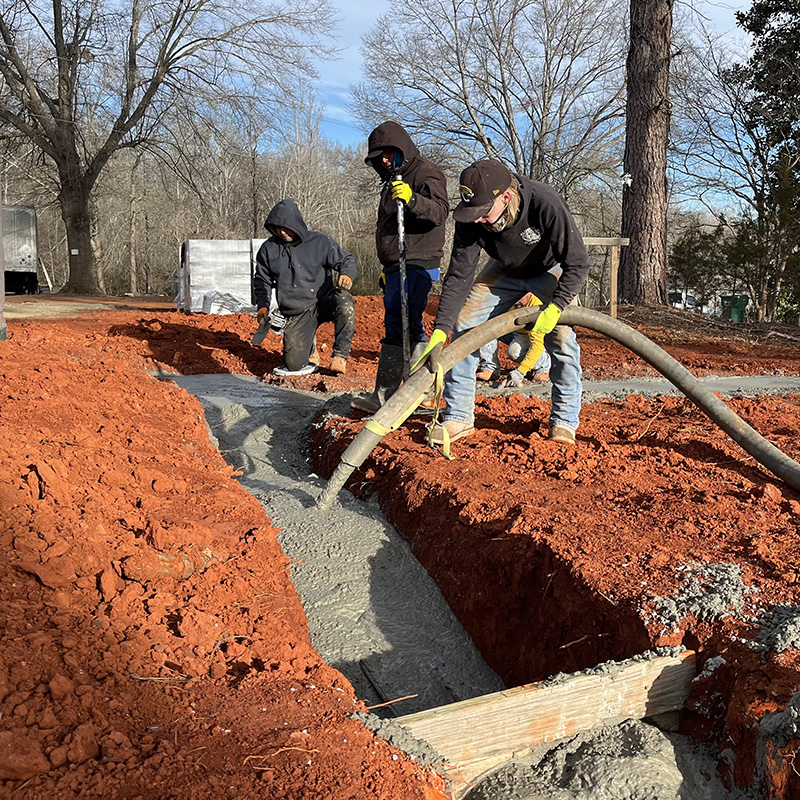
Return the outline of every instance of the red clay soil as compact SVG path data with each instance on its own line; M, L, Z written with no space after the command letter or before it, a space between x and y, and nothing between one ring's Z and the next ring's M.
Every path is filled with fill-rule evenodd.
M272 525L209 442L200 404L178 388L146 372L265 374L280 362L280 340L270 336L259 349L248 345L256 326L252 317L187 315L154 305L54 319L9 320L9 341L0 344L3 393L0 409L1 599L4 615L0 647L0 792L28 797L122 797L431 798L442 783L347 716L361 707L344 677L322 663L309 641L306 623ZM698 691L686 725L702 735L729 734L738 748L735 781L747 785L755 764L753 721L785 704L797 687L800 663L795 650L763 659L733 637L743 634L734 624L684 620L676 634L645 623L640 605L648 597L673 593L686 563L727 561L741 564L745 582L760 589L759 602L800 605L797 563L799 497L762 471L687 402L637 399L586 406L577 448L568 451L541 439L547 405L515 395L478 404L478 434L453 446L459 461L448 462L425 446L418 420L384 440L358 480L362 491L376 491L393 522L404 532L491 664L512 684L632 655L654 644L684 643L699 649L700 660L723 653L729 664L712 683L721 698L711 706L712 691ZM643 330L695 372L800 374L798 329L782 330L775 346L762 330L727 327L706 331L690 316L673 315ZM322 371L291 384L324 393L371 389L381 329L381 299L357 298L358 329L346 377L327 373L333 331L321 329ZM792 457L798 457L798 397L734 401L734 408ZM652 373L648 367L613 343L582 331L583 362L589 378ZM324 429L317 433L318 470L329 469L361 423L353 419L332 423L344 436L332 442ZM772 797L790 797L797 780L786 757L769 769Z
M653 598L678 594L688 565L724 562L740 565L744 581L754 594L747 603L800 605L798 562L800 497L753 462L688 401L676 398L648 399L632 395L625 403L604 402L585 405L576 448L567 448L545 440L549 403L513 395L477 401L475 434L452 445L456 461L449 461L424 444L424 422L414 421L385 438L347 485L356 493L376 493L391 522L402 531L487 660L510 686L593 666L603 660L629 657L654 646L682 644L698 651L700 669L709 657L723 655L728 666L696 684L684 730L706 737L715 735L737 751L735 783L747 787L753 782L757 732L752 725L766 713L783 709L800 684L800 651L760 656L741 641L753 635L732 619L711 623L688 616L673 631L648 620ZM732 407L787 454L800 459L800 396L731 401ZM362 422L339 418L316 430L311 463L320 474L328 476ZM769 768L769 797L798 797L779 782L791 780L792 791L800 792L800 783L787 758ZM792 754L800 744L797 740L786 749Z
M120 331L183 330L173 344L206 366L204 344L215 336L167 313L163 323L139 312L109 312L72 321L10 323L10 341L0 343L2 398L0 405L0 607L0 796L35 798L99 797L367 798L438 798L439 778L398 753L348 715L361 707L346 679L323 663L310 644L305 617L291 581L291 568L260 505L233 479L232 470L209 441L201 405L186 393L143 372L153 366L144 341ZM233 336L216 327L223 348Z

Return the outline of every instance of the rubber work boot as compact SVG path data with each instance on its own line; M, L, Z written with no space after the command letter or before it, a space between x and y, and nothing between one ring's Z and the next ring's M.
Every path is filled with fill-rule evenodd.
M571 445L575 445L576 442L575 433L572 429L562 425L555 424L550 427L548 438L551 441Z
M289 370L284 364L273 369L273 374L280 377L298 377L312 374L317 371L317 366L310 363L300 369L295 371Z
M330 363L330 370L334 373L344 375L346 372L347 359L341 356L333 356Z
M397 391L401 383L403 372L403 348L394 345L382 344L379 357L375 388L371 394L364 397L354 399L350 404L353 409L374 413Z
M442 445L445 443L444 430L449 434L449 440L451 443L474 433L475 429L472 423L454 419L450 419L434 425L432 429L429 437L431 444Z

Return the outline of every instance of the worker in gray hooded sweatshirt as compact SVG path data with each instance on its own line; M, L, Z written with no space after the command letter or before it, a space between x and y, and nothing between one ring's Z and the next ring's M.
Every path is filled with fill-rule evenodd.
M274 375L293 376L310 374L316 371L316 365L309 362L317 329L324 322L334 322L334 342L330 367L334 373L345 374L355 328L354 300L349 291L357 274L354 257L328 236L308 229L299 209L293 199L284 199L274 206L266 219L265 228L273 235L263 243L257 255L253 282L259 323L268 316L271 291L275 290L279 310L286 320L283 336L283 366L275 368Z
M375 390L368 396L354 400L351 405L358 410L374 412L399 388L403 374L403 351L401 303L404 292L400 284L400 245L398 227L397 202L403 203L407 277L405 292L408 298L408 322L413 363L425 347L427 340L422 318L432 285L440 276L439 270L445 239L445 222L449 213L449 205L445 175L437 165L422 156L404 128L395 121L386 121L373 130L368 139L368 153L364 161L376 171L382 182L376 232L376 249L385 280L384 299L385 334L381 342Z

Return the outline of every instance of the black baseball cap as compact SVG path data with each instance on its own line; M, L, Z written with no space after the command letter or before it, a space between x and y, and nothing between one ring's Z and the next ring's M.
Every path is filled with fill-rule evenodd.
M511 186L512 180L512 175L509 169L499 161L488 159L477 161L462 171L460 178L460 187L461 201L454 210L453 217L458 222L472 223L487 214L497 198Z

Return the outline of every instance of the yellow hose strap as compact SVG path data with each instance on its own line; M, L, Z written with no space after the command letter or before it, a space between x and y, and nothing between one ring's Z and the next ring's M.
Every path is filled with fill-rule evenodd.
M439 423L440 403L444 386L444 371L440 365L435 375L434 384L434 411L432 421L427 427L428 432L427 441L428 445L438 451L438 446L432 440L433 429ZM443 436L443 440L441 446L441 453L449 460L454 460L455 457L450 454L450 437L446 428L440 424Z
M370 431L382 437L391 432L392 432L393 428L388 428L382 425L372 418L369 418L365 424L365 427Z

